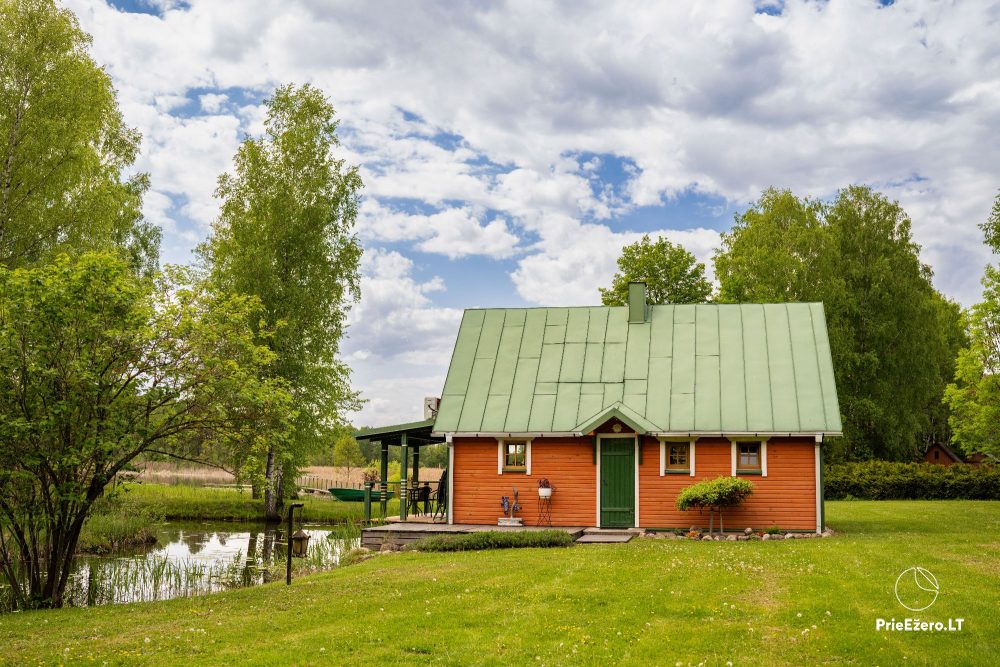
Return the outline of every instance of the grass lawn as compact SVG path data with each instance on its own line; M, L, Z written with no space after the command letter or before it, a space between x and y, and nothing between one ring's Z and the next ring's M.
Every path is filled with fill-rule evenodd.
M833 539L725 543L635 539L630 544L454 553L403 553L375 557L363 563L297 580L291 589L279 584L163 603L0 615L0 663L217 664L542 664L619 662L662 665L823 664L900 665L994 664L1000 645L1000 503L985 501L828 502L828 523L842 533ZM915 564L931 570L940 584L940 598L926 613L907 612L893 597L898 573ZM961 633L876 632L877 617L931 619L965 618Z
M260 522L263 518L263 500L254 500L249 492L236 489L143 483L129 485L124 491L128 496L129 503L146 508L167 520L245 521L250 522ZM308 497L303 499L305 521L313 523L340 523L363 520L363 502L341 502L334 499ZM389 515L398 514L398 499L389 502ZM377 506L373 506L373 514L378 512Z

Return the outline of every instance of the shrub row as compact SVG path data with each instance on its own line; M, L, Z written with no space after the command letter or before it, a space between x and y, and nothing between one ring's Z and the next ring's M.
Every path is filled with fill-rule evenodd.
M543 530L539 531L483 531L460 534L433 536L416 541L410 548L423 551L438 551L442 552L533 547L561 547L570 546L574 540L570 534L559 530Z
M986 465L982 466L960 465L945 466L922 463L908 463L877 461L831 465L824 468L824 486L825 498L830 500L847 499L877 500L898 499L932 500L939 499L1000 500L1000 466Z

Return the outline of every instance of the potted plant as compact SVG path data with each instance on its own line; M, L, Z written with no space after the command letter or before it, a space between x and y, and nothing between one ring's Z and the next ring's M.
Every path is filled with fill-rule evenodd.
M541 499L550 498L552 494L553 489L548 479L543 477L538 483L538 494Z

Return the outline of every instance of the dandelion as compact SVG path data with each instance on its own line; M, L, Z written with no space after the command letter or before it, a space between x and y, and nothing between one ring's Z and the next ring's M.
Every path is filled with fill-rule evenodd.
M803 613L799 612L795 615L799 618L801 618Z

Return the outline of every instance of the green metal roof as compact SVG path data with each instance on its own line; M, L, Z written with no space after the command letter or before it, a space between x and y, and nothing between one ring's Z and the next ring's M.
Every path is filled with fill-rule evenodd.
M642 433L839 433L842 429L824 311L821 303L650 306L646 321L629 323L629 307L604 307L465 310L434 427L436 433L585 433L614 415Z

